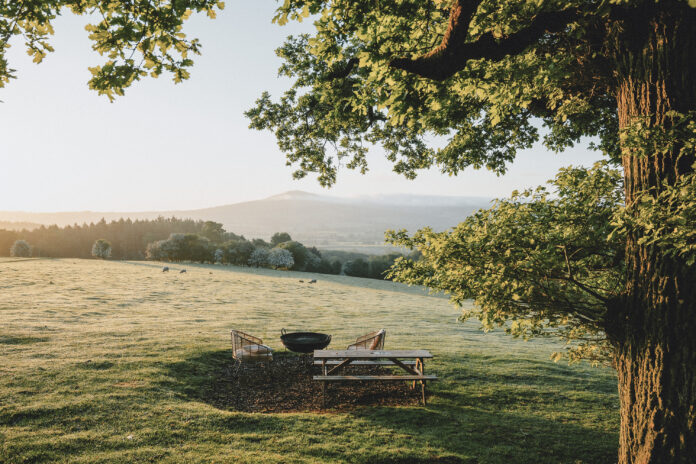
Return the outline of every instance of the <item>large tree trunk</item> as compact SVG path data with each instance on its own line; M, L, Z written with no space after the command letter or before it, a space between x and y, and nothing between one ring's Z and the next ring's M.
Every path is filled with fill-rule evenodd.
M670 258L654 246L640 244L638 232L629 233L627 244L627 285L625 293L610 312L608 334L616 348L621 414L619 464L696 463L696 270L678 258ZM688 7L686 1L668 2L646 2L646 8L629 18L623 18L611 26L617 70L617 101L620 128L627 128L640 117L652 127L671 127L670 110L685 114L696 110L696 10ZM694 154L678 157L679 146L666 153L654 152L642 157L624 150L622 161L625 173L626 202L628 206L643 192L654 194L693 170Z

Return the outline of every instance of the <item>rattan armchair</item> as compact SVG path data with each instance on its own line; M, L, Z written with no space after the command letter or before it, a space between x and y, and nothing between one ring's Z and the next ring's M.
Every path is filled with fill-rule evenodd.
M261 339L237 330L231 330L231 336L234 359L241 361L268 361L272 360L272 349L264 344Z
M380 329L380 330L366 334L357 338L355 343L352 344L347 347L348 350L362 349L373 350L380 350L384 349L384 344L386 336L386 329Z

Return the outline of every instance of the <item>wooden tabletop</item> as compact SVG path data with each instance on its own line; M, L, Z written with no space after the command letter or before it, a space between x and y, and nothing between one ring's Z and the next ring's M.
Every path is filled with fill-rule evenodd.
M426 350L368 350L359 349L355 350L314 350L314 358L323 359L343 358L344 359L365 359L388 358L433 358L432 354Z

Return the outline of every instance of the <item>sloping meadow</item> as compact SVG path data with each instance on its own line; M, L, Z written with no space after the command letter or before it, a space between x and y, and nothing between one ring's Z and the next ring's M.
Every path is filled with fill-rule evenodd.
M430 296L422 289L377 280L220 266L172 265L166 274L158 263L87 260L0 260L0 462L208 462L493 463L606 463L616 459L618 408L615 373L610 369L550 362L551 353L563 348L548 340L524 342L497 332L482 334L476 321L457 322L459 311L440 296ZM336 404L289 413L242 412L235 408L237 391L226 384L233 362L228 332L234 327L260 337L275 350L278 358L287 357L279 338L281 329L320 331L334 336L330 348L343 348L361 334L383 327L387 330L385 349L429 349L436 357L425 366L442 380L429 385L429 405L369 403L346 407Z

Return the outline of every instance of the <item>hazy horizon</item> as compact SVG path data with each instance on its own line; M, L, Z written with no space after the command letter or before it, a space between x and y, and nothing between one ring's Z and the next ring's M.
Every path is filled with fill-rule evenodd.
M0 209L0 213L39 214L86 213L124 214L167 213L185 212L214 209L238 204L271 200L290 195L298 197L306 195L327 201L340 201L361 200L366 202L375 201L387 203L396 202L400 197L402 202L407 198L412 198L422 200L428 199L454 202L470 200L490 201L495 197L488 196L466 195L444 195L401 193L384 193L341 195L320 192L316 193L295 189L276 193L258 198L221 204L214 204L197 208L187 208L132 210L94 210L90 209L82 210L22 210Z
M287 79L276 77L280 62L274 52L288 34L302 32L312 25L305 23L280 27L270 23L276 2L251 2L230 6L213 21L198 15L185 24L187 35L202 39L202 56L196 57L191 79L175 86L167 76L137 82L112 104L87 88L88 68L103 60L92 50L84 28L87 19L68 14L55 19L54 49L39 66L31 62L21 42L15 39L7 55L11 67L17 69L17 78L0 91L0 135L4 143L0 150L0 210L39 212L80 211L122 211L135 212L191 210L260 199L291 189L338 196L400 194L497 197L508 196L512 190L538 186L555 175L559 167L571 164L589 165L602 156L581 145L557 155L539 145L520 154L505 176L469 169L455 178L430 169L411 182L395 173L380 149L374 148L369 153L370 172L364 176L346 169L340 170L336 187L323 190L312 175L296 182L271 133L250 130L243 114L266 89L276 98L290 85Z

